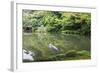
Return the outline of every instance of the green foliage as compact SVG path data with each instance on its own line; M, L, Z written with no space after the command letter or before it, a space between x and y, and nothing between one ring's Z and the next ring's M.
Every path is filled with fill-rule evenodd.
M90 52L89 52L85 50L81 50L83 51L78 51L77 54L79 54L81 56L90 56Z
M78 55L76 50L68 50L70 51L66 52L66 57L76 57Z
M61 60L59 61L66 60L71 60L84 59L89 59L90 57L90 53L89 52L85 50L79 51L74 50L70 50L65 53L55 55L46 57L43 58L43 57L40 59L35 61L58 61Z
M78 34L89 35L90 35L91 31L90 29L91 25L91 15L90 13L74 12L64 12L58 11L60 12L56 11L42 11L34 10L36 11L32 10L23 10L23 26L27 26L32 25L33 29L34 32L39 29L38 27L44 26L45 30L46 28L45 32L49 32L50 33L55 32L53 33L61 32L65 32L66 34L66 30L68 34L68 31L73 34L72 30L73 31L74 31L78 33Z

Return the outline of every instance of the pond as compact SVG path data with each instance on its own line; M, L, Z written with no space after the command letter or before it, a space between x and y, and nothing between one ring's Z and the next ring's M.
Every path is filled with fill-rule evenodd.
M68 60L66 59L68 58L65 58L65 53L71 50L72 51L76 51L77 53L77 51L81 53L83 51L84 54L85 52L85 55L83 55L87 57L79 56L79 57L74 59L88 59L90 58L91 45L91 42L90 37L80 35L72 34L58 34L42 33L34 33L30 35L24 35L23 33L23 48L27 48L27 50L29 50L33 52L35 52L36 56L36 57L33 58L37 61L47 61L45 60L49 61L48 57L49 58L59 55L64 54L64 57L63 59L61 59L63 56L60 56L62 57L56 60ZM58 53L52 52L54 51L49 49L51 48L48 46L52 44L54 46L53 49L54 49L55 46L59 51ZM72 56L73 57L69 58L68 59L72 59L73 61L74 57ZM74 55L76 54L71 53ZM86 54L88 53L89 55ZM55 62L55 59L54 60Z

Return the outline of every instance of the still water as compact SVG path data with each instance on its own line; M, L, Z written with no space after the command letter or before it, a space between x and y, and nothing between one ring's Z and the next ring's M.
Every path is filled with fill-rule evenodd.
M69 34L54 34L40 33L36 33L32 34L27 35L29 34L26 35L23 35L23 48L27 48L25 49L35 52L35 54L38 54L38 57L45 56L49 57L47 56L52 55L54 55L53 50L52 52L49 48L49 44L51 44L60 50L61 53L64 53L69 50L76 50L80 51L81 50L85 50L90 52L91 48L91 42L90 37L82 36L83 35Z

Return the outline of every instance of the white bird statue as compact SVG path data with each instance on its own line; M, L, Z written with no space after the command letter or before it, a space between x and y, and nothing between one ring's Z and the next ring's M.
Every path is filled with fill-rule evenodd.
M58 53L59 51L59 49L55 46L51 44L48 45L50 46L48 46L50 50L51 50L55 53Z

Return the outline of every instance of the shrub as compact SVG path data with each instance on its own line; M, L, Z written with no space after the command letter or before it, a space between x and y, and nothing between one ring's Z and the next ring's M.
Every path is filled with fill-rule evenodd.
M65 54L59 54L55 56L57 60L62 60L66 57Z
M45 57L44 60L42 57L42 61L55 61L60 60L64 60L65 56L65 54L57 54L57 55Z
M85 50L81 50L83 51L78 51L77 54L81 56L90 56L90 52L89 52Z
M76 57L78 55L76 50L71 50L67 52L66 53L66 57Z

